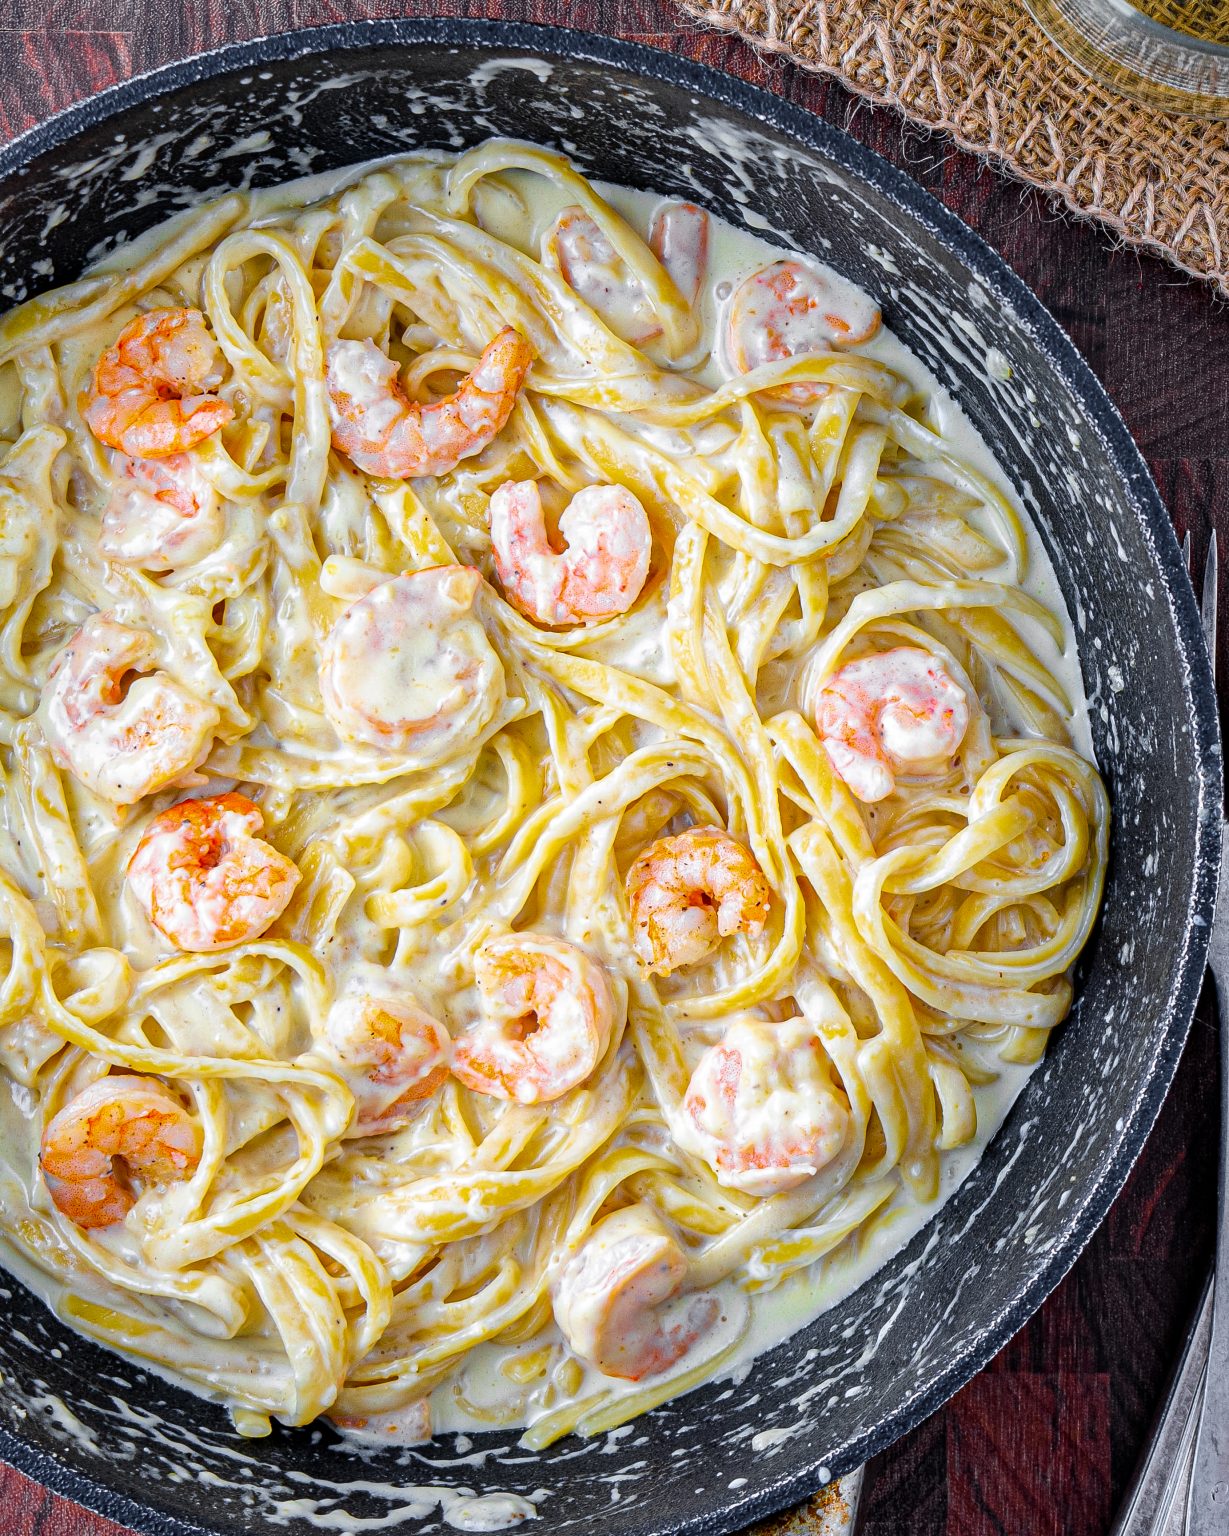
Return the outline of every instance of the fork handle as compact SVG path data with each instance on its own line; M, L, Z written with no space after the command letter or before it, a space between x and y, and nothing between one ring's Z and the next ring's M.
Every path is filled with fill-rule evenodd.
M1190 1478L1205 1380L1211 1322L1213 1276L1209 1270L1198 1306L1189 1326L1183 1351L1171 1377L1144 1456L1109 1536L1173 1536L1175 1515L1179 1532L1185 1531Z
M1226 1203L1229 1198L1229 846L1222 845L1220 898L1210 938L1209 966L1214 978L1218 1012L1221 1104L1218 1217L1212 1324L1204 1399L1193 1465L1187 1513L1187 1536L1229 1536L1229 1214Z

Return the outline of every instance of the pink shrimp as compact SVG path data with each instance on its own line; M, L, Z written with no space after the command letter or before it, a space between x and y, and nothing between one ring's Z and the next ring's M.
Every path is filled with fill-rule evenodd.
M722 829L710 827L696 827L657 840L639 855L628 872L626 887L634 932L633 945L650 970L664 974L704 959L723 938L737 932L757 933L762 929L770 908L771 890L751 850Z
M389 478L444 475L464 459L483 451L508 422L532 359L532 350L521 332L507 326L484 349L477 365L452 395L428 405L411 402L400 385L397 364L369 340L338 340L327 349L327 383L330 396L333 444L367 474Z
M743 281L733 295L727 319L727 340L729 359L738 372L745 373L767 363L803 355L851 348L872 339L881 326L879 307L852 284L796 260L780 260L758 270ZM802 383L781 388L780 395L803 405L823 394L823 384Z
M640 281L617 254L598 223L579 206L563 209L545 240L548 253L552 250L563 278L575 292L620 338L638 347L660 334L663 326L649 295Z
M100 553L113 560L153 571L174 570L194 563L216 546L222 531L217 494L211 482L201 472L196 458L187 452L160 459L137 459L117 454L114 466L119 474L101 518L98 545Z
M555 1319L573 1351L608 1376L637 1381L660 1373L675 1365L716 1322L721 1308L714 1295L698 1294L667 1311L667 1304L678 1294L687 1277L688 1265L684 1250L651 1208L640 1203L617 1210L595 1223L581 1246L563 1267L552 1289Z
M834 673L821 690L817 712L819 733L835 769L856 797L871 804L893 793L897 773L922 774L945 771L962 742L969 723L969 705L965 693L938 658L919 648L901 647L849 662Z
M682 1102L674 1137L681 1147L708 1162L720 1183L759 1197L790 1190L829 1164L844 1146L849 1124L848 1106L833 1088L817 1036L805 1019L795 1017L775 1024L749 1018L730 1022L720 1043L707 1050L695 1068Z
M154 927L181 950L195 953L217 951L261 936L284 911L301 877L294 863L259 837L264 819L256 804L234 792L205 798L187 800L166 809L151 821L127 866L128 883Z
M164 307L138 316L123 329L115 343L100 356L81 407L84 419L98 440L137 458L162 458L188 450L225 426L235 416L232 406L212 393L222 381L217 343L208 331L204 315L197 309Z
M42 702L43 727L53 759L101 797L123 807L187 777L208 755L219 718L217 709L156 668L156 646L150 634L123 625L107 614L91 615L56 658Z
M614 250L598 222L578 206L563 209L546 238L547 252L552 252L566 283L624 340L638 347L662 333L662 324L650 293ZM691 203L665 204L654 217L648 244L684 298L691 303L696 301L706 268L709 230L708 214Z
M325 1021L325 1041L340 1063L355 1096L357 1112L351 1134L361 1136L382 1134L404 1125L421 1102L433 1096L448 1078L451 1043L446 1028L409 998L363 985L349 989L336 1000Z
M40 1164L46 1185L58 1211L84 1230L105 1227L121 1221L136 1202L129 1180L151 1183L178 1182L190 1176L200 1162L202 1137L199 1123L170 1090L154 1078L116 1074L99 1079L74 1096L46 1125L41 1141Z
M614 1020L614 1002L605 970L582 949L547 934L517 933L486 941L475 957L475 977L486 1018L476 1029L455 1041L452 1070L459 1080L473 1091L526 1104L555 1100L590 1077L606 1049Z
M441 566L382 580L341 614L323 643L319 678L325 711L341 736L427 763L478 739L506 697L503 667L473 609L482 576L471 567Z
M651 226L649 244L684 299L693 305L698 298L707 271L710 231L710 219L706 211L691 202L666 203L656 213Z
M432 1420L430 1399L425 1396L411 1399L399 1407L355 1415L344 1413L335 1409L329 1411L327 1417L338 1430L368 1444L376 1442L404 1447L423 1445L432 1439Z
M643 506L631 492L615 484L583 487L571 500L559 519L559 531L567 547L557 552L548 540L540 493L536 481L508 482L497 489L490 500L491 535L497 573L508 598L523 614L541 623L558 625L593 622L627 612L641 592L648 574L652 543L651 529Z

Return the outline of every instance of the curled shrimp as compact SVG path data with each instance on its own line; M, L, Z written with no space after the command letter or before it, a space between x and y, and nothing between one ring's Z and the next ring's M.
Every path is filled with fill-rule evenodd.
M188 777L207 755L220 718L217 709L156 668L156 646L150 634L124 625L105 613L89 617L56 658L42 702L43 728L53 759L98 795L122 807Z
M367 474L391 478L443 475L487 446L507 423L533 357L529 344L519 331L507 326L486 346L475 369L463 381L454 394L428 405L411 402L400 385L397 365L371 341L340 340L328 347L327 382L330 397L333 445Z
M217 493L193 454L181 453L161 459L139 459L116 455L117 476L102 514L98 542L99 552L110 559L155 571L173 570L195 563L216 546L222 531Z
M857 798L868 803L883 799L893 791L897 773L921 774L944 771L963 740L969 723L969 703L963 688L952 678L941 660L920 648L901 647L846 663L829 679L820 692L817 713L819 733L832 764Z
M576 1253L565 1263L552 1289L555 1319L573 1351L606 1375L636 1381L662 1372L675 1365L716 1322L720 1309L716 1297L699 1293L670 1310L665 1305L678 1295L689 1270L684 1250L651 1208L639 1203L614 1212L597 1221Z
M583 487L571 500L559 519L559 530L567 548L556 552L548 540L538 483L508 481L493 493L490 503L490 527L497 574L510 601L528 617L542 623L556 625L591 622L625 613L634 604L648 575L652 539L644 507L631 492L615 484Z
M651 224L649 244L682 296L692 304L697 301L707 270L710 232L710 219L706 211L691 202L665 203L657 211Z
M849 1124L848 1108L833 1088L816 1032L804 1018L796 1017L774 1024L751 1018L731 1021L720 1042L704 1052L691 1076L674 1129L676 1143L710 1164L720 1184L758 1196L780 1193L803 1182L831 1162L844 1146Z
M444 1026L410 999L363 983L345 990L330 1009L324 1024L325 1043L340 1063L354 1095L357 1109L352 1135L375 1135L396 1129L407 1121L419 1103L437 1093L449 1075L450 1037Z
M771 898L770 887L750 849L722 829L695 826L679 834L662 837L640 853L628 872L626 887L632 920L634 949L652 972L667 974L680 967L695 964L709 954L723 938L738 932L759 933L767 919Z
M261 936L284 911L301 877L295 864L260 838L264 819L258 807L244 796L233 792L181 802L164 810L149 823L126 869L129 885L153 926L181 950L197 953L215 951Z
M40 1164L49 1193L58 1210L78 1226L87 1229L106 1227L122 1220L136 1202L130 1181L154 1185L187 1179L200 1162L202 1136L199 1124L172 1092L156 1079L135 1075L112 1075L99 1079L75 1095L46 1125L41 1141Z
M472 610L482 577L471 567L443 566L394 577L379 583L340 614L323 643L319 676L323 703L330 719L342 736L425 762L438 761L476 739L490 722L505 698L504 668Z
M554 260L568 285L624 340L639 347L662 332L662 324L651 297L637 277L615 251L597 221L577 205L562 209L544 242L546 256ZM695 303L707 264L709 215L691 203L669 203L658 210L652 223L648 244L684 298Z
M728 356L736 371L745 373L765 364L807 354L852 348L871 339L881 327L880 309L854 285L796 260L779 260L750 275L739 285L730 302L726 332ZM803 405L823 393L823 384L800 383L782 388L780 395Z
M607 1047L614 1018L614 1002L605 970L582 949L546 934L518 933L486 941L475 956L475 974L485 1019L475 1030L455 1041L452 1071L463 1084L474 1091L527 1104L554 1100L589 1078Z
M212 392L221 383L220 352L200 310L187 308L163 308L139 315L122 330L115 343L100 355L81 409L86 423L100 441L136 458L161 458L186 451L223 428L234 416L233 407Z

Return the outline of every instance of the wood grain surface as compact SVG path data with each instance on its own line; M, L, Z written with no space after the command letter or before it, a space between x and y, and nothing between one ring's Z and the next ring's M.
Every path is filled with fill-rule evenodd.
M1104 232L1061 216L1038 195L887 113L856 102L839 87L700 27L666 0L440 0L436 5L374 0L0 0L0 135L8 136L119 79L214 45L293 27L368 17L441 14L559 23L642 41L742 76L840 126L907 171L986 238L1048 305L1104 381L1146 456L1180 533L1190 528L1199 565L1212 526L1229 540L1229 312L1207 291L1154 260L1117 248ZM1206 992L1173 1090L1129 1184L1083 1257L1029 1325L951 1402L877 1460L870 1481L867 1536L1102 1536L1128 1483L1212 1250L1216 1172L1216 1061L1214 1013ZM0 1465L0 1536L125 1536L122 1531Z

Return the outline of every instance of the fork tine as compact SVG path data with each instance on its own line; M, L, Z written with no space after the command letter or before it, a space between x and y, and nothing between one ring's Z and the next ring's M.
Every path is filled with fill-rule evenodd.
M1210 538L1205 568L1200 608L1205 639L1211 661L1214 679L1216 673L1217 643L1218 552L1216 532L1214 528Z
M1188 528L1184 536L1182 544L1182 553L1184 565L1187 570L1189 576L1191 565L1191 534Z

